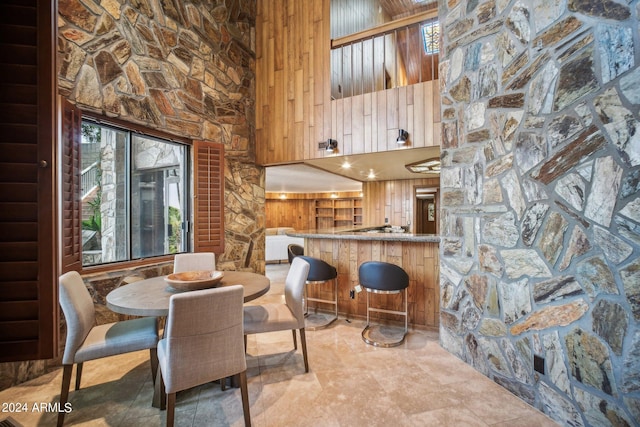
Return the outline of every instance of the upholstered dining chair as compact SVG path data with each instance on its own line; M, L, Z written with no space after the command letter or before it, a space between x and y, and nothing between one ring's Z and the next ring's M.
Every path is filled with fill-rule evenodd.
M164 338L158 342L158 357L162 382L160 387L166 394L166 426L174 426L176 393L196 386L235 375L239 375L245 425L251 426L246 375L246 361L243 338L243 285L232 285L223 287L187 292L171 296Z
M66 344L64 350L62 361L63 367L63 375L60 399L60 407L64 408L68 399L73 365L77 363L75 389L80 389L82 370L84 362L101 358L140 350L149 349L151 362L152 378L155 382L158 363L157 353L158 333L157 317L149 317L123 321L95 326L95 310L93 301L79 273L75 271L70 271L59 277L59 301L63 311L67 326ZM63 425L65 412L60 410L57 423L59 427Z
M215 270L215 253L209 252L200 252L196 253L186 253L176 254L174 257L174 268L173 272L177 273L189 271L206 270Z
M309 372L305 332L305 322L303 304L304 289L310 266L308 262L298 256L293 259L285 281L285 303L271 303L244 307L244 331L246 348L246 335L285 330L292 330L293 335L294 349L297 349L296 330L299 330L305 368L305 372Z

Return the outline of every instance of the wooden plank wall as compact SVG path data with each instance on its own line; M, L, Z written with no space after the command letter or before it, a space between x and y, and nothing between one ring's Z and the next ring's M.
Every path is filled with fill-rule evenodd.
M415 205L415 187L439 187L440 182L439 178L424 178L422 179L401 180L370 182L363 182L363 208L364 212L363 223L366 225L373 225L384 224L385 217L389 219L389 224L406 226L409 218L413 221L409 230L414 231Z
M331 193L286 193L286 199L280 199L281 193L266 193L266 203L265 207L266 221L266 228L279 227L292 227L298 230L308 230L316 228L315 219L315 200L320 199L331 199ZM356 198L360 197L360 192L336 192L338 198Z
M332 101L332 119L331 138L338 140L341 155L372 153L404 149L396 144L399 128L409 132L409 148L422 148L440 145L440 109L439 80L435 80L416 84ZM322 157L326 155L319 150L316 157Z
M414 326L435 327L439 326L439 270L438 243L395 242L358 240L314 239L305 239L305 254L321 259L334 266L338 271L338 305L340 314L349 318L366 318L366 291L359 293L351 300L348 292L358 284L358 268L364 261L380 261L389 262L402 267L410 277L408 296L409 322ZM372 305L395 310L402 310L402 297L398 295L372 295ZM307 289L309 295L324 298L330 298L331 285L315 285ZM399 316L372 313L372 316L393 320L402 320Z
M260 0L258 4L258 13L256 26L256 163L263 165L274 165L326 157L326 150L318 148L318 144L332 138L340 142L338 156L389 151L398 148L395 142L400 127L410 133L410 149L440 145L440 108L439 81L435 80L331 101L330 0L293 1L289 0Z
M315 228L315 207L314 200L310 199L289 199L285 200L273 199L267 199L265 208L266 216L266 228L279 227L292 227L297 230L306 230Z
M317 143L328 138L331 130L330 71L330 0L308 0L304 1L286 0L259 0L256 27L256 162L260 164L275 164L311 158L309 147L317 147Z

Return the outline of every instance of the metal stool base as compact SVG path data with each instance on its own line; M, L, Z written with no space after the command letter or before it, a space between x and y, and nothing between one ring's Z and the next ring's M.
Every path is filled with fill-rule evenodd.
M334 321L338 319L338 304L337 297L338 293L337 286L337 278L332 279L334 283L334 289L333 291L334 299L330 300L308 297L306 295L306 287L305 285L304 308L304 315L307 321L311 316L316 317L322 317L321 323L319 324L312 322L305 322L305 328L312 331L325 328L331 325ZM317 307L315 307L315 313L309 315L308 308L308 301L333 305L334 309L333 315L329 320L325 320L324 314L317 314ZM306 285L322 284L327 282L325 281L307 281Z
M378 347L387 348L399 346L403 343L407 334L407 330L402 330L396 331L397 328L393 328L396 333L394 334L388 334L392 331L390 327L378 325L367 325L361 333L363 341L368 344Z
M305 329L311 331L323 329L329 327L339 317L331 315L333 313L305 313Z

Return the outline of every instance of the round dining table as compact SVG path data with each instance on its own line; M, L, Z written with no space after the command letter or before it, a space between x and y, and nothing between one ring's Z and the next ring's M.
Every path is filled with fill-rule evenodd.
M187 291L174 290L165 280L166 276L159 276L138 281L118 287L109 293L106 298L108 308L117 313L138 316L150 316L163 317L168 316L170 296ZM237 271L223 271L224 277L215 287L220 287L241 284L244 288L244 303L253 300L267 293L270 288L270 280L265 276L257 273Z

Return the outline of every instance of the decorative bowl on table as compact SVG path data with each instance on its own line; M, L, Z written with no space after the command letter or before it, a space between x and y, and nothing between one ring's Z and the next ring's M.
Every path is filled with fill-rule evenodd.
M203 289L215 287L221 280L224 276L223 271L207 270L200 270L196 271L189 271L170 274L165 279L169 286L177 290L183 291L187 291Z

